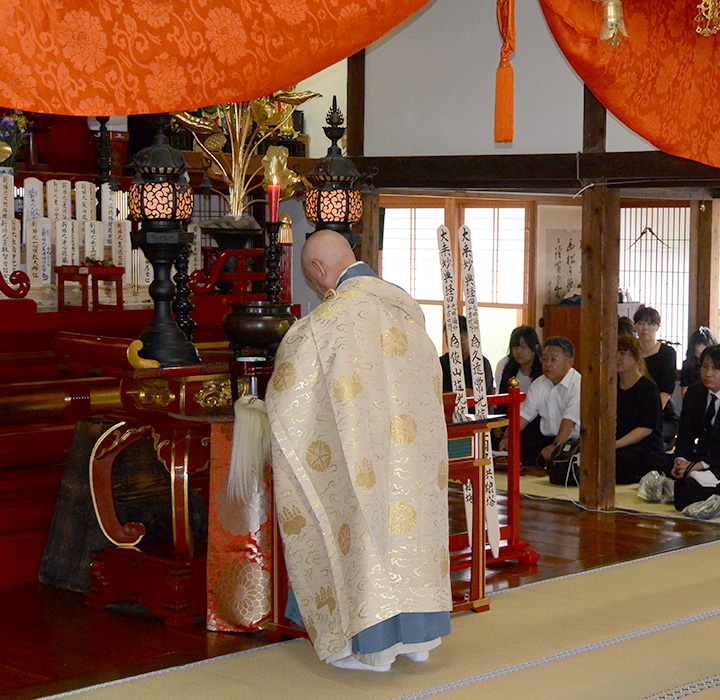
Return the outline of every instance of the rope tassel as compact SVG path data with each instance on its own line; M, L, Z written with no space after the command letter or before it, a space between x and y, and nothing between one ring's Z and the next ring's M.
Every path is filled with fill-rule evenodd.
M254 495L261 492L263 488L263 474L265 465L270 463L271 455L270 426L264 401L254 396L241 396L234 405L235 418L231 462L228 480L228 500L244 503L249 503Z
M514 72L509 60L515 48L514 0L497 0L497 15L499 30L504 42L501 51L500 62L496 72L494 139L496 143L503 143L512 142L514 126Z

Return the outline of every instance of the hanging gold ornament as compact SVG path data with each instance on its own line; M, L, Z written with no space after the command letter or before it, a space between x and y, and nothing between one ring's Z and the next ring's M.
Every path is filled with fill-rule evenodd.
M703 36L708 36L716 34L720 29L720 0L702 0L698 5L698 13L695 19L696 25L696 31Z
M597 2L602 2L603 8L602 26L600 34L600 39L606 42L612 48L617 48L620 42L620 38L619 34L623 34L626 38L628 35L624 24L622 3L621 0L594 0Z

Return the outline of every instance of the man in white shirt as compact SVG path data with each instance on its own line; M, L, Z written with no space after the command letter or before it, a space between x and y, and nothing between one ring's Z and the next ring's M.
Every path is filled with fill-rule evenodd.
M527 399L520 405L521 463L527 467L549 460L556 446L570 439L579 437L580 419L580 394L581 376L573 367L575 350L571 340L559 336L548 339L543 346L543 375L533 381L527 393ZM500 448L504 449L502 442Z

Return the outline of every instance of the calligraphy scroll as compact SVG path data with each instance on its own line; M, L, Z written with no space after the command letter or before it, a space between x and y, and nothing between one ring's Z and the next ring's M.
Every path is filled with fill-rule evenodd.
M489 414L487 400L484 367L479 324L472 249L471 233L469 228L463 224L458 230L458 238L460 247L461 265L468 331L468 340L470 351L470 361L473 390L476 401L476 418L487 419ZM485 513L489 543L494 556L498 556L499 550L500 535L491 441L489 430L483 433L484 460L488 460L484 467L485 499Z
M552 302L559 302L579 288L581 281L581 263L580 246L581 234L580 230L562 229L548 229L547 234L548 243L545 269L548 276L546 280L547 299Z

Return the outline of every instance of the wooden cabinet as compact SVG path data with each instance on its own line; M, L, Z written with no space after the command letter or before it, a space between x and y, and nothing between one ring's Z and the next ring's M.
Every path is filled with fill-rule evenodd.
M581 304L548 304L543 307L543 316L540 323L542 330L542 337L543 341L553 336L563 336L571 340L575 347L575 360L574 365L577 370L579 366L579 359L581 351L580 342L580 332ZM638 302L618 303L618 316L628 316L632 318L640 305Z

